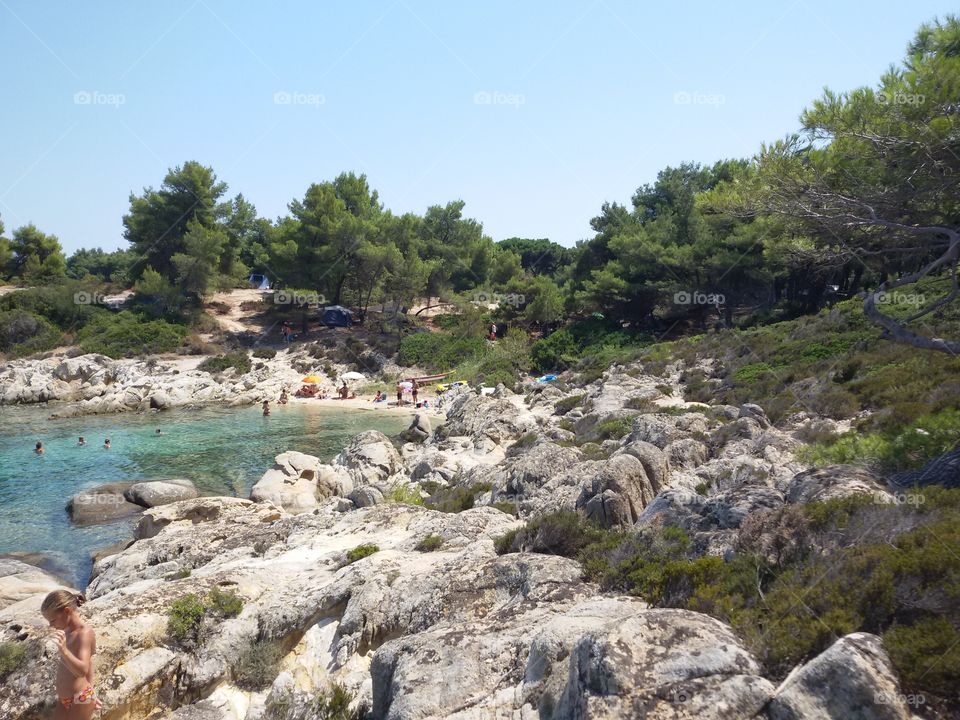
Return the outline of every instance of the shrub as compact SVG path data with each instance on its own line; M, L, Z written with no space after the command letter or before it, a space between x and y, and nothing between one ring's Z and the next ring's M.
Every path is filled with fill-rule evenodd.
M11 357L19 357L51 349L62 343L63 338L60 332L45 318L26 311L17 309L8 311L0 312L0 352L6 353Z
M237 374L244 374L250 372L252 366L250 358L246 351L233 352L204 360L198 367L198 369L211 373L223 372L230 368L234 368Z
M351 711L349 706L355 701L355 695L339 684L334 683L328 691L318 694L310 703L310 718L314 720L361 720L365 714L365 708L361 708Z
M260 347L253 350L252 354L254 358L263 359L271 359L275 357L277 353L276 349L265 347Z
M0 679L4 679L22 665L26 655L25 649L21 643L15 642L0 642Z
M279 673L279 669L284 656L283 648L280 642L268 640L259 640L251 643L240 655L232 669L233 678L236 685L242 689L254 692L262 691L270 686Z
M564 415L572 409L581 405L586 397L586 395L581 393L581 394L570 395L557 401L554 405L555 414L560 415Z
M578 350L577 344L569 330L561 329L544 338L534 342L531 348L531 360L533 368L541 373L556 370L566 369L576 361Z
M346 552L347 565L352 564L379 551L379 547L375 544L368 543L366 544L362 544Z
M175 600L171 603L168 613L168 622L167 629L168 633L175 641L184 642L197 639L200 627L206 613L207 607L201 598L194 593L190 593Z
M397 361L399 365L407 367L414 365L441 372L455 367L461 363L472 358L485 349L485 342L482 338L466 337L458 337L441 332L422 332L406 336L401 341Z
M388 502L413 505L422 506L424 501L420 491L416 486L404 485L398 483L390 488L384 499Z
M475 504L475 495L490 491L493 487L487 483L479 483L471 486L461 485L443 488L438 490L426 500L426 506L432 509L447 513L459 513L473 508Z
M217 586L210 591L208 598L208 609L224 618L234 617L240 613L243 607L243 601L236 593L230 590L224 591Z
M113 358L133 357L141 355L173 352L179 347L187 333L187 326L174 324L161 319L144 321L127 311L112 315L100 316L85 327L79 334L80 346L86 353L100 353Z
M632 418L625 417L616 418L599 423L594 427L592 434L601 440L610 439L619 439L631 432L632 428Z
M490 506L506 514L512 515L516 518L519 514L519 510L516 503L511 501L499 501L491 504Z
M415 549L421 552L431 552L440 548L444 544L444 539L439 534L431 534L426 536L417 543Z
M523 551L574 557L589 544L598 542L606 538L610 531L606 531L591 523L574 511L558 511L529 521L523 528L509 532L494 543L498 554Z

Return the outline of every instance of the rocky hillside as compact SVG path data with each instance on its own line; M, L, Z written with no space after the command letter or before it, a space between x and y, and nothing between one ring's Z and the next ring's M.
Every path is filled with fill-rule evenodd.
M797 625L795 607L819 608L828 586L815 577L794 585L784 583L828 558L845 576L849 552L882 537L886 545L944 519L954 499L916 514L878 477L850 466L812 470L796 459L810 417L778 430L757 405L717 406L680 402L679 371L654 378L637 365L613 367L588 384L573 376L515 394L501 387L493 397L464 393L450 404L446 422L435 430L421 417L397 443L376 432L361 433L328 465L301 453L283 453L252 490L251 499L197 498L145 511L130 547L97 561L83 612L98 632L97 676L106 719L463 718L864 718L948 717L950 672L903 684L904 668L891 658L894 637L865 631L872 624L824 612ZM23 649L4 680L0 716L17 720L42 717L51 707L54 652L36 612L43 594L55 581L26 566L8 562L0 596L4 647ZM941 612L952 587L930 568L907 590L915 608ZM777 605L778 619L762 614L793 592L794 605ZM881 575L909 571L890 565ZM875 608L891 602L875 594ZM915 688L932 688L920 701Z

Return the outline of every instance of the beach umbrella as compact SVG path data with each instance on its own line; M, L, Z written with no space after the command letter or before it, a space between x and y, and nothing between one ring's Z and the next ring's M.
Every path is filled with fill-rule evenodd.
M301 382L309 384L314 384L322 382L322 378L318 376L314 375L310 375L303 378Z
M366 377L361 373L355 371L351 371L343 374L341 378L345 380L362 380Z
M411 381L403 381L399 383L400 387L404 388L405 389L411 389L413 385Z

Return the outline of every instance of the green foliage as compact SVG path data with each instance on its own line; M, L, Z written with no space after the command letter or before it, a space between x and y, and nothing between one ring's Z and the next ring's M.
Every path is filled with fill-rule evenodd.
M44 318L22 310L12 310L8 311L0 311L0 351L12 358L19 357L42 351L51 349L62 343L62 335L51 323Z
M355 710L350 710L350 705L355 701L355 695L338 683L334 683L329 690L318 694L311 702L311 718L317 720L361 720L364 716L364 708L359 707Z
M946 618L929 616L913 624L895 625L883 634L884 645L900 675L906 688L920 690L931 689L942 697L955 696L960 670L960 634L956 625Z
M21 284L41 285L55 282L66 276L66 261L58 237L51 235L47 235L36 228L32 223L14 230L11 245L13 255L11 271L13 275L17 276Z
M578 348L572 334L567 329L561 329L533 343L531 350L531 358L534 369L542 373L552 370L562 370L574 363L578 353Z
M429 534L420 540L415 547L415 549L421 552L431 552L439 549L443 545L444 541L443 537L437 534Z
M26 652L23 644L16 642L6 642L0 642L0 679L4 679L22 666L26 656Z
M161 320L143 321L128 310L115 314L99 315L78 334L81 348L88 353L100 353L113 358L131 357L175 351L182 343L187 332L186 326L174 324Z
M242 689L253 692L257 692L267 689L275 679L279 673L284 654L283 644L275 640L258 640L253 642L244 649L233 666L232 671L234 683Z
M424 501L419 488L414 485L406 485L399 483L392 486L385 496L385 501L388 502L413 505L422 506Z
M631 432L632 428L632 418L628 417L620 417L597 423L590 435L600 440L613 439L618 440Z
M243 607L243 600L234 592L229 590L225 591L215 586L210 592L208 596L208 609L219 616L227 618L234 617L240 613Z
M495 540L495 548L498 554L513 552L534 552L574 557L582 550L589 545L603 541L614 533L604 530L587 521L578 513L570 511L558 511L529 521L523 528L510 531L505 535Z
M190 593L177 599L172 602L168 611L167 633L176 641L183 642L196 639L199 630L207 610L207 606L201 598L194 593Z
M425 501L425 507L447 513L459 513L474 507L476 495L490 491L492 486L488 483L480 483L473 485L457 485L439 489Z
M131 284L130 269L136 258L130 250L118 250L111 252L105 252L99 248L93 249L79 249L66 260L66 272L69 277L77 280L92 279L102 283L112 283L126 287Z
M277 353L276 349L264 347L257 347L252 352L253 357L259 359L271 359L275 357Z
M560 399L554 405L555 414L564 415L572 409L581 405L586 397L586 394L581 393L568 396Z
M459 337L439 332L422 332L404 337L401 342L397 360L398 364L405 367L416 366L439 372L451 370L462 362L471 359L484 349L485 343L482 338Z
M354 563L379 551L379 547L375 544L368 543L366 544L362 544L346 552L347 565Z
M206 359L199 365L197 369L211 373L216 373L223 372L231 368L235 370L238 375L246 374L252 370L252 364L247 351L236 351L238 352L229 353Z

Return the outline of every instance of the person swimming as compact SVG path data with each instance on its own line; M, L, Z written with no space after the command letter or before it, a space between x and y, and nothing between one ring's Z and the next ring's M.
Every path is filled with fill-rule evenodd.
M78 439L78 446L84 446L87 444L84 436L80 436Z
M42 441L37 441L35 447L35 453L39 455L41 455L45 452Z
M109 438L106 438L104 442L103 448L106 449L110 449L111 447L111 442Z
M60 657L56 677L56 698L62 708L53 716L67 720L88 720L103 706L94 693L93 655L96 651L96 638L94 629L83 622L78 610L86 601L84 595L66 590L57 590L48 594L41 605L41 613L55 631L54 635Z
M161 429L159 428L157 428L155 432L156 435L161 435L163 434Z

